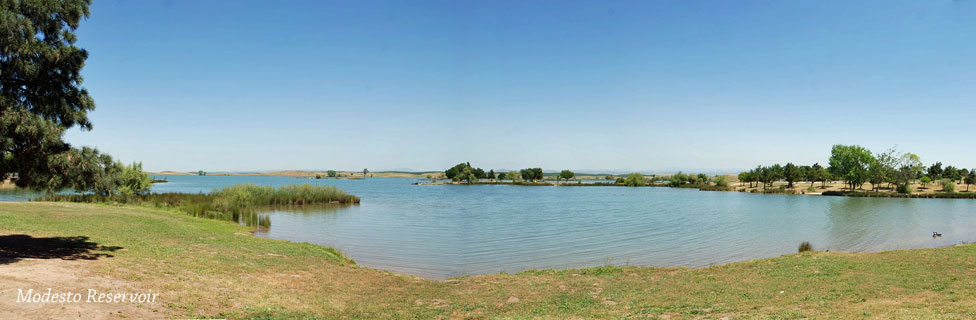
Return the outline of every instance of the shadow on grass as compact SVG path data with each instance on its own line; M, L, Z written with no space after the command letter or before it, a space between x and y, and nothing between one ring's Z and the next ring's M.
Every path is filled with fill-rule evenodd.
M108 252L113 252L123 248L116 246L102 246L90 241L87 236L65 237L55 237L37 238L27 235L0 235L0 264L7 264L14 263L26 258L40 259L87 260L93 260L103 257L113 257Z

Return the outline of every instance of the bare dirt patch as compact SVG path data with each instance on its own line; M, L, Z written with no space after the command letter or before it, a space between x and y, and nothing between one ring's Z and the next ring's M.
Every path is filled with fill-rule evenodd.
M135 293L146 292L146 289L134 287L129 282L94 275L90 271L91 267L99 261L91 260L72 260L25 258L12 263L0 264L0 319L117 319L124 318L147 319L164 318L162 298L151 304L86 302L89 288L101 293ZM32 288L35 293L45 294L50 287L53 293L62 293L66 292L81 293L81 302L50 302L46 303L18 302L18 288L24 292Z

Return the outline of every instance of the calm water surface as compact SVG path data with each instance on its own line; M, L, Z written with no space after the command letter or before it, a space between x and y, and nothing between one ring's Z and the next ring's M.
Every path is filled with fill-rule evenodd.
M314 243L337 248L361 265L433 278L546 268L573 268L604 265L687 266L697 267L793 253L800 242L809 240L817 250L866 251L943 246L976 241L976 201L940 199L882 199L748 194L735 192L704 192L686 189L606 187L537 187L477 185L414 186L410 179L376 178L361 180L314 180L280 177L168 176L170 182L154 185L154 192L205 192L223 186L246 183L275 186L294 183L333 184L363 199L359 206L306 210L281 210L269 212L271 228L256 235L271 238ZM932 239L932 231L942 232L944 237Z

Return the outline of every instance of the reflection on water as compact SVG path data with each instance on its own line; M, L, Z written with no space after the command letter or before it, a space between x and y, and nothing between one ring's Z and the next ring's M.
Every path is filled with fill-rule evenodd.
M361 205L293 208L280 208L258 213L259 219L267 217L272 227L256 231L258 236L319 244L337 248L361 265L434 278L500 272L515 272L530 268L573 268L602 265L606 263L657 266L702 266L794 253L801 241L810 241L816 250L867 251L943 246L976 240L976 200L854 198L750 194L733 192L703 192L685 189L605 187L536 187L493 185L463 186L415 186L408 179L380 178L357 180L300 180L284 177L169 176L169 183L154 186L154 191L202 192L229 185L244 183L277 186L295 183L330 184L362 198ZM934 231L943 233L943 237L931 238Z
M40 193L19 188L0 188L0 201L19 201L17 202L27 201L31 198L35 197Z

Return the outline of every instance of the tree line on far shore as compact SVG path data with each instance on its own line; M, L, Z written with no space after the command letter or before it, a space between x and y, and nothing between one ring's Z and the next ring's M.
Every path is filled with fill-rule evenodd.
M827 168L817 163L810 166L804 165L798 166L792 163L763 166L738 174L739 181L753 187L761 186L765 188L772 187L775 182L786 181L786 188L794 188L795 183L803 181L813 183L820 182L823 187L828 181L843 180L848 190L863 189L864 183L870 183L873 191L879 191L884 187L895 190L900 193L913 193L911 185L917 181L924 186L933 182L941 182L944 191L954 192L955 183L960 180L968 187L976 182L976 170L955 167L950 165L944 167L940 161L927 167L922 163L918 155L908 152L899 152L893 147L883 152L875 154L866 148L856 145L833 145Z
M445 177L456 182L474 183L484 179L492 181L499 180L511 180L515 182L529 181L534 182L545 179L542 168L527 168L516 171L500 172L496 174L493 168L486 173L483 169L471 166L470 162L462 162L444 171ZM628 186L643 186L658 182L672 186L690 185L695 186L704 186L713 183L719 187L728 187L728 181L726 177L717 175L712 177L702 173L698 174L685 174L681 172L668 176L660 176L654 175L646 176L640 173L635 172L623 177L617 177L613 175L608 175L603 179L612 180L616 184ZM577 177L574 171L568 170L562 170L555 177L557 181L568 181ZM428 179L437 180L437 177L428 175Z
M476 182L483 179L487 179L492 181L496 180L514 180L535 181L544 179L544 174L541 168L529 168L523 169L517 172L513 171L495 173L493 169L486 172L481 168L476 168L471 166L470 162L463 162L445 170L445 177L454 181L465 181L469 183ZM574 175L571 171L565 170L560 175L560 179L571 179Z

